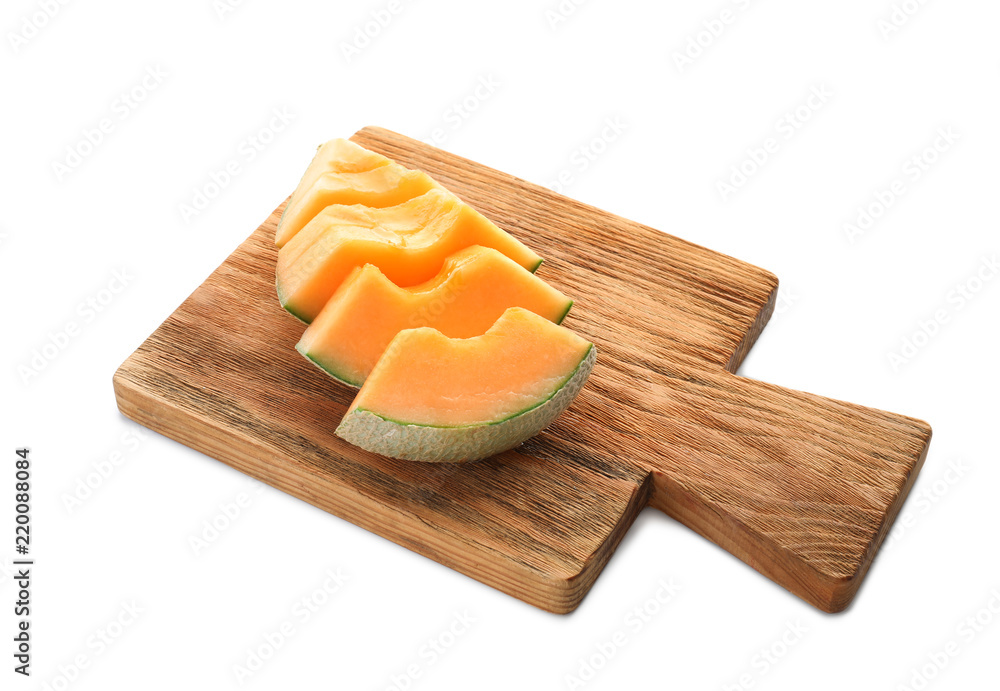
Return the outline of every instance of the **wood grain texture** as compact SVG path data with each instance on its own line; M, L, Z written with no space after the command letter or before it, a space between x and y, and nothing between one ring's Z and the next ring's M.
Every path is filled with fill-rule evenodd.
M840 611L850 603L926 457L932 430L922 421L741 378L734 374L773 310L778 280L766 271L558 195L553 192L382 129L366 128L353 137L359 144L427 173L545 257L538 275L577 301L565 325L596 343L601 355L588 383L573 406L542 433L514 451L477 463L444 466L391 460L365 453L335 437L334 431L355 393L317 370L293 349L304 327L280 308L274 290L274 233L283 205L123 363L113 380L123 414L276 487L494 587L552 612L571 612L587 592L641 508L651 504L715 542L779 584L826 612Z

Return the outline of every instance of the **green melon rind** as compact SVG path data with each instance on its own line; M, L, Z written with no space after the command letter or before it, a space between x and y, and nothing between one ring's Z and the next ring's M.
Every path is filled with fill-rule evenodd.
M276 275L275 280L276 294L277 292L279 302L284 309L290 314L303 323L308 325L312 322L306 319L303 315L298 314L293 307L289 306L286 302L284 294L281 287L280 278Z
M408 424L386 419L368 410L356 409L346 415L336 430L338 436L354 445L371 452L397 459L430 462L459 462L480 460L515 447L544 429L572 403L588 378L596 359L596 348L591 344L586 355L563 385L542 402L502 421L461 427L437 427Z
M574 300L569 300L568 304L565 309L565 310L559 318L554 323L560 326L568 315L572 308L574 304Z
M277 239L279 235L280 237L282 227L288 208L291 198L289 197L283 209L276 227L275 236L275 244L277 244Z
M321 361L308 352L302 347L301 342L295 345L297 351L301 354L314 365L328 375L339 382L347 385L358 390L364 382L358 383L346 378L335 370L328 364Z
M283 305L284 309L291 315L296 318L300 322L307 325L311 324L311 321L307 320L304 316L297 313L293 308Z

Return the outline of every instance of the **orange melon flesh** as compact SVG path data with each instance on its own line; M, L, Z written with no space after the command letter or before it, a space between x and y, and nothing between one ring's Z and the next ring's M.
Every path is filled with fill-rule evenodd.
M423 193L438 185L423 172L407 169L385 157L343 139L334 139L320 148L285 208L276 233L275 242L281 248L322 210L332 204L363 204L373 207L394 206Z
M364 148L346 139L338 138L329 141L320 146L289 201L289 206L294 206L314 183L325 173L358 173L371 171L376 168L389 165L393 162L386 157Z
M566 381L587 354L591 344L571 330L557 325L523 308L511 308L483 335L465 339L451 339L432 328L407 329L399 333L382 356L348 411L361 408L391 420L408 424L441 427L453 427L500 422L534 406L548 397Z
M569 330L522 308L509 308L484 335L466 339L451 339L428 327L401 331L391 342L363 386L336 431L340 437L368 451L395 458L436 462L472 461L507 450L538 433L570 405L586 381L596 357L593 345Z
M530 271L535 271L541 262L540 257L452 194L440 188L434 188L415 198L398 205L382 209L363 206L330 206L323 210L279 251L277 265L277 290L280 302L287 310L304 321L311 322L319 313L347 276L356 267L372 263L391 281L401 287L414 286L429 280L438 274L448 256L469 246L479 245L496 249Z
M512 260L492 248L471 246L447 258L439 274L428 282L409 288L399 288L374 265L354 268L303 335L296 347L301 353L337 379L354 386L361 386L395 335L403 329L428 326L451 338L467 338L484 334L509 307L522 307L557 324L563 320L572 305L570 299Z

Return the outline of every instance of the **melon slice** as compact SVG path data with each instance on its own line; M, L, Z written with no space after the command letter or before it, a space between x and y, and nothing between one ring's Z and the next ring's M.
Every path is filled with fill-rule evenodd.
M570 405L587 379L596 358L595 346L571 331L520 307L509 308L484 335L466 339L451 339L432 328L407 329L397 334L373 369L338 428L337 435L363 449L389 457L420 461L449 462L477 460L507 450L538 433Z
M431 327L452 338L467 338L484 334L509 307L523 307L557 324L563 320L572 305L570 299L515 262L494 249L474 245L448 257L440 273L428 282L409 288L399 288L374 265L354 268L303 335L296 347L304 355L335 378L354 386L361 386L392 339L400 330L426 326Z
M290 199L288 206L294 206L314 183L325 173L342 173L347 174L367 172L379 167L390 165L392 161L386 157L364 148L346 139L339 138L331 140L320 146Z
M321 146L288 203L280 219L275 239L277 246L282 247L323 209L332 204L363 204L373 207L394 206L421 194L438 185L423 172L407 169L385 157L344 139L335 139Z
M441 188L434 188L411 200L389 208L370 208L366 206L329 206L314 218L279 251L277 265L277 290L280 302L290 312L307 323L313 320L352 270L368 263L376 265L390 281L401 287L409 287L428 281L438 274L448 256L473 244L494 248L532 272L541 264L540 257L452 194Z

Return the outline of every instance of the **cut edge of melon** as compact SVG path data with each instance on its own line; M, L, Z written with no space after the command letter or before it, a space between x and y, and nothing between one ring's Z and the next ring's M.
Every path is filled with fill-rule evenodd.
M306 320L303 316L297 313L293 308L286 304L282 296L280 279L276 274L275 283L275 288L278 298L279 303L286 312L304 324L308 325L312 323Z
M341 383L356 389L360 389L364 382L357 382L350 380L316 359L302 346L301 341L294 346L298 352L316 367L332 378Z
M370 170L394 163L391 159L379 153L366 148L349 139L343 138L334 138L320 144L316 148L314 155L295 188L286 201L275 230L275 244L280 248L293 236L283 237L282 232L286 215L289 209L296 205L322 175L333 170L330 165L338 159L331 155L325 161L321 160L325 150L329 148L332 152L336 147L346 145L348 149L356 149L371 155L375 163L372 167L364 170Z
M390 419L363 408L356 408L347 413L336 430L337 435L346 441L365 450L398 459L428 462L460 462L480 460L513 448L539 433L571 405L587 380L596 360L596 346L590 342L587 352L576 367L550 395L532 406L501 420L460 426L444 426L418 425Z
M569 299L568 304L565 310L558 320L554 322L557 325L562 325L562 323L566 318L569 314L573 307L576 301Z

